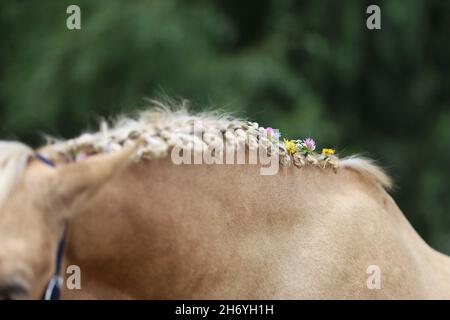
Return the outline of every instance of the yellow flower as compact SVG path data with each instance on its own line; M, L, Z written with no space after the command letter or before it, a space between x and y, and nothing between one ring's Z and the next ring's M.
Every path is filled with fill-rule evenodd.
M294 140L290 140L284 139L284 144L286 148L290 153L290 154L294 154L296 151L296 144Z
M333 149L329 149L325 148L322 150L322 154L324 154L326 156L330 156L335 154L335 150Z

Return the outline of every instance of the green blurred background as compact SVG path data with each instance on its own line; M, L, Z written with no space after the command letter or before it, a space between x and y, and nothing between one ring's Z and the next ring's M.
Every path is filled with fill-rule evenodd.
M397 187L393 195L408 218L423 237L435 248L450 254L450 107L450 1L429 0L347 1L323 0L305 1L283 0L240 1L236 0L206 1L157 0L151 1L2 1L0 5L0 138L21 140L36 146L42 143L42 133L68 138L76 135L86 128L94 128L99 117L130 111L145 105L145 98L163 96L188 98L196 106L219 107L281 130L283 135L297 138L314 136L320 146L333 146L342 154L362 153L377 159L395 179ZM382 30L370 31L366 28L366 6L376 3L381 7ZM66 28L66 9L72 3L81 7L82 30L72 32Z

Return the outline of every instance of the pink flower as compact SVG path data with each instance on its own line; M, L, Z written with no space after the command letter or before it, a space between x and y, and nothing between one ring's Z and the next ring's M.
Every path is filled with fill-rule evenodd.
M311 138L306 138L303 142L304 145L307 150L308 148L308 151L314 151L316 147L316 145L315 141Z
M275 143L278 142L280 137L280 133L279 130L274 130L273 128L269 127L264 130L265 137L266 136L271 142Z
M267 136L271 136L275 133L274 132L273 128L269 127L265 129L265 132Z
M76 156L75 162L76 160L76 162L86 160L88 158L88 154L85 152L79 152Z

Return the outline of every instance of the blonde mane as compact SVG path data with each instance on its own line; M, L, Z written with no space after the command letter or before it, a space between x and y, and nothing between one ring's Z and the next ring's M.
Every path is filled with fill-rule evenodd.
M143 139L146 143L139 151L139 158L147 160L166 157L174 146L195 150L195 145L204 148L216 148L219 142L229 143L241 139L245 139L245 146L250 149L258 148L261 144L270 145L272 144L254 128L260 129L257 124L238 119L226 114L216 112L190 113L184 103L180 106L167 105L153 101L153 108L140 112L134 117L127 117L123 116L109 123L105 121L101 122L99 132L85 133L76 138L65 141L53 141L41 151L51 159L63 158L67 161L77 161L94 154L115 152L139 139ZM330 156L318 153L303 155L299 153L290 153L282 142L271 152L279 152L280 165L286 167L293 165L299 168L310 165L318 166L324 169L328 167L338 171L339 167L352 169L364 176L386 188L390 188L392 184L391 180L381 168L376 165L372 160L357 156L353 156L341 159L334 155ZM194 123L201 126L202 136L195 135L192 128Z
M30 148L23 144L15 142L0 141L0 205L10 193L22 175L26 167L28 159L34 153Z
M387 189L391 189L393 186L393 182L390 176L388 176L384 170L377 165L374 160L356 155L354 155L342 159L340 162L340 167L344 168L348 168L354 170L359 173L371 180L374 181L382 186Z

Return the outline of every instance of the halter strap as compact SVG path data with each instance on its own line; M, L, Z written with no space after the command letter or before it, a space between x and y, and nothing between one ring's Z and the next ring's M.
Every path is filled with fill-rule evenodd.
M56 254L56 260L55 269L54 273L49 282L46 288L45 292L43 296L43 300L60 300L61 294L61 288L63 284L63 278L61 275L62 261L63 261L65 245L67 236L68 223L66 220L64 223L64 228L62 236L60 240ZM53 168L56 168L56 164L51 160L39 153L35 153L35 158L47 165Z
M61 271L62 263L64 255L65 244L66 242L68 225L66 220L64 227L64 230L58 248L57 252L56 259L55 271L47 286L43 299L46 300L60 300L61 296L61 288L63 284L63 278L61 275Z
M36 152L35 154L35 158L39 160L45 164L53 168L56 168L56 164L51 160L41 154Z

